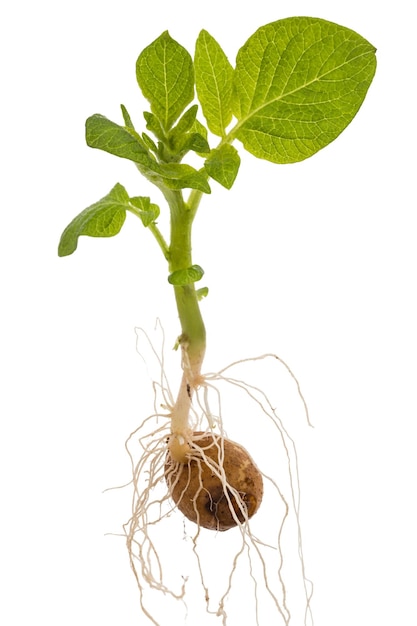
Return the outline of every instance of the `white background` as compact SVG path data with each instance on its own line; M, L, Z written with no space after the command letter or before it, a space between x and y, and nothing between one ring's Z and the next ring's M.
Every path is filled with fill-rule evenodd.
M199 30L205 27L222 45L233 63L238 49L260 25L292 15L314 15L354 28L378 48L378 72L359 115L338 140L308 161L292 166L274 166L245 154L235 187L228 193L214 183L212 196L204 199L196 224L194 260L205 268L210 294L203 308L209 335L207 369L219 368L231 360L268 351L276 352L290 364L302 384L315 430L284 420L297 436L303 496L302 518L308 574L315 581L314 612L317 626L416 625L416 453L416 296L415 101L415 35L410 3L307 1L210 2L101 0L66 3L42 1L9 3L2 11L1 256L1 356L2 364L1 421L1 622L6 625L143 624L123 545L103 534L126 520L126 511L109 507L103 488L126 481L129 466L122 447L126 437L142 420L147 381L135 347L135 325L151 330L158 315L163 321L170 346L178 330L164 263L151 237L131 215L118 238L101 240L83 238L74 256L58 260L56 249L61 231L78 212L107 193L116 182L124 184L131 195L151 193L129 163L85 147L84 119L97 111L118 122L123 101L139 126L144 105L135 81L135 61L140 51L166 29L192 53Z

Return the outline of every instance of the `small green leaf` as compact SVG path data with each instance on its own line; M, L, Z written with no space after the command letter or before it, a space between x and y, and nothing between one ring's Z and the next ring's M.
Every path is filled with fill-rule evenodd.
M190 107L182 116L175 127L174 127L170 133L170 137L183 134L191 130L196 119L198 108L197 104Z
M169 283L176 286L184 286L196 282L200 280L204 274L203 269L197 265L193 265L188 268L176 271L169 275L168 280Z
M204 134L195 131L199 124L196 119L198 105L193 105L183 115L176 126L170 131L168 140L169 150L181 160L188 151L192 150L200 154L206 154L210 152L210 148L207 139L207 133L206 128Z
M131 129L134 130L135 130L134 126L132 122L129 114L126 108L123 104L120 104L123 117L125 124L126 127Z
M212 150L209 156L206 160L204 166L209 175L215 180L228 189L232 187L238 172L240 164L240 158L236 149L232 146L228 144L224 144L220 148Z
M196 295L198 300L200 301L208 295L209 291L210 290L206 287L204 287L197 290L196 291Z
M197 133L187 133L175 139L175 141L172 141L172 150L176 153L181 160L187 152L191 150L201 155L204 154L208 154L210 151L210 147L207 141L201 134Z
M158 153L158 149L155 143L150 136L143 132L142 135L142 139L147 148L156 154Z
M166 138L161 126L160 122L158 121L157 117L150 112L144 112L143 115L145 119L147 129L153 133L158 140L162 141L166 141Z
M318 18L294 17L272 23L258 29L255 33L238 52L235 72L233 101L234 113L239 122L233 135L242 142L245 148L256 156L277 163L290 163L304 160L334 140L349 124L361 106L376 70L375 47L352 30Z
M212 193L208 183L206 174L202 171L197 171L191 166L184 164L170 163L172 164L159 164L157 170L165 186L171 189L176 190L187 188L195 189L207 193Z
M186 137L186 141L183 147L183 151L185 148L187 151L191 150L199 154L208 154L210 151L210 147L206 139L199 133L189 133Z
M142 174L149 180L159 187L163 186L175 190L190 188L210 193L210 188L205 173L198 171L189 165L173 163L169 164L159 163L150 155L144 142L135 131L122 127L100 115L94 115L86 121L86 132L87 144L91 147L103 150L119 157L134 161Z
M164 130L168 131L189 103L194 99L194 74L192 60L188 52L165 31L162 35L142 51L137 61L136 68L137 80L143 94L151 104L151 109L161 123Z
M148 216L146 219L142 219L144 226L148 226L150 223L154 223L156 221L160 214L160 210L159 206L153 203L150 203L148 214Z
M131 204L140 211L147 212L149 211L150 204L150 198L148 197L143 197L139 196L141 197L132 197L129 199Z
M233 80L233 69L220 45L207 31L201 30L196 45L194 65L197 94L210 131L223 138L226 134L226 129L232 118L232 107L231 103Z
M207 140L208 136L208 132L206 127L197 119L196 119L191 129L190 130L197 133L202 135L204 137L203 138Z
M106 196L83 211L69 224L62 234L58 249L58 255L62 257L72 254L77 249L78 239L81 235L86 235L94 237L110 237L116 235L121 229L125 220L126 214L126 209L129 208L129 197L123 186L118 183L113 188Z
M210 147L208 141L208 132L206 127L197 119L196 119L193 124L191 131L194 135L198 135L202 137L202 140L197 141L202 143L199 150L197 144L198 143L193 143L193 146L189 148L198 154L199 156L204 157L210 152Z
M128 209L140 218L144 226L147 227L152 223L159 217L160 211L159 206L155 204L150 203L150 197L133 197L129 199L131 204L134 208Z

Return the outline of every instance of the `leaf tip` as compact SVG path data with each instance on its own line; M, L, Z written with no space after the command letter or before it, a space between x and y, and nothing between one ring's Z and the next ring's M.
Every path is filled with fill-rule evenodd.
M61 237L58 247L58 257L61 258L73 254L77 248L77 241L73 241L71 246L69 243L66 239L66 232L65 230Z

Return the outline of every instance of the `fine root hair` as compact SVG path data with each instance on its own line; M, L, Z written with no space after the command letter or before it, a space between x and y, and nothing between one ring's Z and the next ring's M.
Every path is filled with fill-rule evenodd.
M171 623L232 625L238 618L258 626L299 624L313 626L311 603L313 586L306 573L303 548L300 513L301 494L297 453L295 443L266 391L249 380L262 364L261 382L266 368L276 392L275 376L278 367L289 375L307 423L311 426L306 405L296 378L284 361L276 355L269 354L238 360L215 372L203 374L194 390L190 418L190 453L187 465L169 460L170 414L174 401L170 388L165 359L163 329L158 325L161 347L157 351L146 333L138 328L138 351L142 354L147 351L146 366L152 361L158 371L152 382L154 411L130 434L125 444L131 465L131 513L123 528L131 568L137 584L142 612L154 626L166 626ZM228 441L247 449L262 478L261 502L252 513L250 496L236 485L225 470L225 458L228 452ZM220 504L227 509L233 522L228 529L202 524L199 498L206 495L206 507L219 519ZM223 491L215 500L204 482L207 470ZM192 478L188 468L192 462L196 467L197 484L190 499L188 492ZM192 521L181 512L181 502L186 500L195 514ZM206 618L200 612L204 606Z

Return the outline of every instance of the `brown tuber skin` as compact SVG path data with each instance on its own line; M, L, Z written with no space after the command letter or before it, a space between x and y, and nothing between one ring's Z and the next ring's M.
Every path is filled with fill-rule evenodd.
M170 451L168 451L165 465L165 477L172 497L179 510L191 521L211 530L225 531L245 521L246 516L241 509L242 505L249 519L254 515L261 504L263 493L263 483L261 473L245 449L235 442L224 438L224 458L221 468L219 458L222 438L217 435L194 432L190 445L190 459L183 464L173 460ZM240 496L240 501L232 495L230 487L236 490ZM221 472L223 466L225 478L222 482L217 473Z

